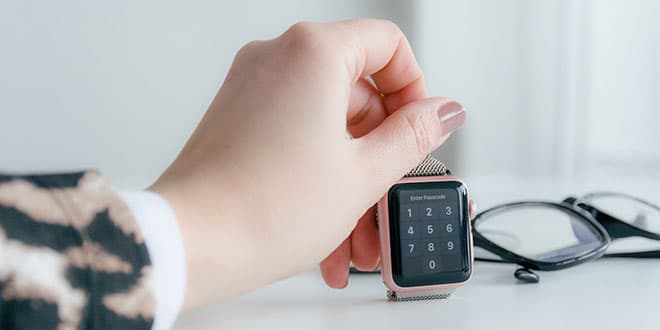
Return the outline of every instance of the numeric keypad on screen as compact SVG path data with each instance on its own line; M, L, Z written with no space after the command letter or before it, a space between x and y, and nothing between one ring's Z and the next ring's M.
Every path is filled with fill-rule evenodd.
M401 251L402 261L409 270L416 269L424 273L441 272L445 266L447 259L454 259L450 256L458 254L460 237L459 230L459 216L455 205L449 202L437 201L419 201L421 202L406 203L402 204L399 211L399 232L401 240Z

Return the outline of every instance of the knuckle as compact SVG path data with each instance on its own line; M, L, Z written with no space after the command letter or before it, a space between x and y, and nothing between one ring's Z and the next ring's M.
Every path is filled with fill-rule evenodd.
M377 23L380 29L381 29L393 38L398 39L405 38L405 35L399 26L394 22L387 19L374 18L370 19L367 19L367 21L372 21Z
M327 45L327 39L324 35L324 31L321 25L317 23L303 22L299 22L290 27L281 37L284 48L294 53L302 54L308 56L316 57L328 53L326 49Z
M404 113L404 121L407 127L410 134L409 135L412 139L417 151L418 155L420 159L430 153L431 143L431 136L429 128L424 118L421 114L415 113Z
M244 58L249 57L254 54L263 42L261 41L251 41L246 44L242 47L240 48L235 57L238 58Z
M384 19L380 19L380 21L384 23L387 27L389 29L395 33L396 34L402 34L402 32L398 25L392 21L390 20Z
M298 22L292 25L285 33L285 35L298 38L307 36L315 30L316 25L315 23L302 21L303 22Z
M292 46L302 47L306 47L314 44L317 41L314 39L318 38L318 30L317 26L313 23L307 22L300 22L293 25L284 33L283 38Z

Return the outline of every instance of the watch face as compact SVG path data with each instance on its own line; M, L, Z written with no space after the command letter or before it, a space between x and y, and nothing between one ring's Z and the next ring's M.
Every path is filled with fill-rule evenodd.
M390 235L393 278L396 284L403 287L457 283L466 281L471 273L471 256L469 234L469 217L467 189L460 181L450 181L448 182L434 182L404 183L393 186L388 193Z

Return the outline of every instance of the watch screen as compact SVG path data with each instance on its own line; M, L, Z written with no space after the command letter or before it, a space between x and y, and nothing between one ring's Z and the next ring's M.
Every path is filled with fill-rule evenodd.
M465 187L459 182L434 182L399 184L393 187L389 192L391 242L394 280L401 286L410 286L455 283L464 281L470 274L470 254L468 226L469 217L467 211L467 195Z

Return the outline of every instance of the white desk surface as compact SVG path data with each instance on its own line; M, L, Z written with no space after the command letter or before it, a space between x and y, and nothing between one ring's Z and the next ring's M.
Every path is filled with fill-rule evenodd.
M444 300L392 303L385 300L385 290L379 275L351 275L349 286L343 290L333 290L325 286L318 272L305 273L256 291L235 300L188 313L180 317L174 329L427 329L636 329L660 329L660 260L602 259L565 270L550 272L539 272L542 281L537 284L519 284L512 275L517 266L476 262L472 282L457 291L450 299ZM607 182L603 181L560 184L553 182L525 182L502 189L483 180L472 186L473 196L481 206L485 207L520 197L553 199L558 200L573 192L581 193L593 189L610 189L651 194L650 200L660 203L660 184L653 180ZM534 185L536 190L520 191L520 187Z

